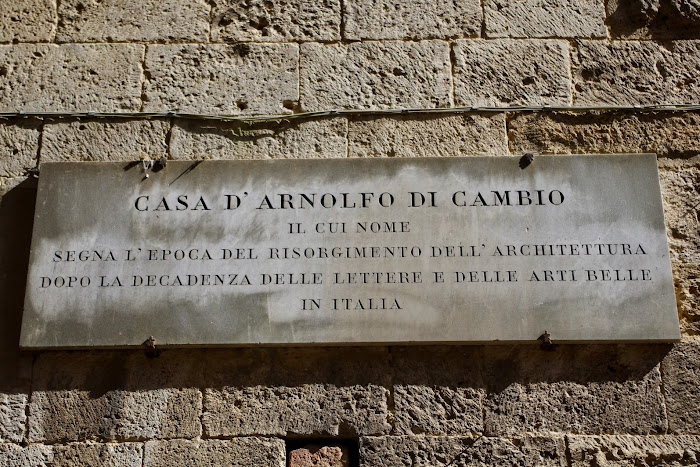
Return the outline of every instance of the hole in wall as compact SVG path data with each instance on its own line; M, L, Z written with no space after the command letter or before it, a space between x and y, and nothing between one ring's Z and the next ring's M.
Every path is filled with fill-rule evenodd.
M359 439L355 438L351 439L333 438L294 438L290 439L285 439L287 467L294 467L292 456L292 451L301 450L307 450L313 455L318 455L318 451L324 448L339 448L344 454L344 463L337 464L350 467L359 467ZM337 449L333 450L337 453Z
M286 109L291 110L296 112L299 108L299 104L298 101L290 100L284 100L283 103L283 107Z

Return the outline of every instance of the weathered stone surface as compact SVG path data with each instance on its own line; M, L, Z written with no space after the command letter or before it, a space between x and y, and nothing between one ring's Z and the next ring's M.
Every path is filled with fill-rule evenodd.
M0 112L20 111L128 111L139 110L141 103L141 63L145 47L137 44L83 44L51 45L17 44L0 46Z
M212 40L232 42L247 41L275 42L282 41L332 41L340 39L341 9L339 0L327 0L322 2L311 0L255 0L244 2L233 0L225 0L213 4Z
M53 461L52 465L63 467L101 466L108 467L139 467L142 465L143 451L143 444L139 443L121 443L117 444L113 443L103 444L71 443L64 445L52 445Z
M0 443L0 465L11 467L22 467L26 466L39 467L54 465L51 461L53 457L51 446L39 445L31 445L24 447L14 444L8 444Z
M508 155L508 144L505 134L505 123L504 114L486 113L466 113L457 115L445 116L426 115L418 116L358 117L349 121L348 142L349 157L432 157L478 155Z
M208 436L273 435L310 435L318 433L326 435L347 437L365 434L381 434L389 431L387 402L389 394L387 389L376 386L358 386L337 388L331 385L309 384L295 387L260 387L205 389L203 424Z
M502 39L500 40L459 40L454 42L453 48L455 59L454 74L455 104L459 106L500 106L523 105L569 105L571 99L569 65L569 46L564 40L520 40Z
M479 363L483 357L481 346L440 346L431 348L427 353L425 348L415 347L392 347L392 354L394 370L394 389L393 394L394 434L464 435L483 432L483 398L485 393L481 383L481 372Z
M698 308L698 275L700 271L700 239L697 234L700 224L698 217L698 207L700 203L700 156L695 156L689 159L659 159L659 173L665 212L665 219L676 288L676 294L681 313L681 320L687 320L683 324L690 327L686 331L692 332L700 323L692 323L700 318L700 308Z
M561 346L550 352L544 352L537 347L491 347L484 363L484 379L488 392L485 401L485 432L489 435L515 435L524 431L535 432L612 433L663 433L667 422L660 389L661 383L659 364L667 347L662 345L634 346L593 345L589 346ZM551 336L555 344L557 336Z
M669 2L672 8L679 16L696 23L700 22L700 1L696 0L670 0Z
M201 432L200 420L202 395L197 388L202 379L201 356L199 351L182 352L169 350L156 359L147 359L143 352L124 353L94 352L41 354L35 365L32 399L30 405L29 436L30 442L96 439L125 440L199 436Z
M617 0L606 0L606 9L608 13L607 24L613 37L619 37L631 39L683 39L700 38L700 28L697 27L700 22L700 3L696 0L639 0L635 1Z
M673 272L679 311L679 319L682 333L686 335L700 335L700 292L700 265L695 264L687 266L675 266Z
M112 120L100 119L98 120L73 120L49 121L44 125L41 155L41 162L78 161L138 160L142 158L156 160L167 155L166 138L170 125L168 121L144 119L122 119Z
M663 388L669 421L669 431L676 433L690 433L695 434L700 431L700 387L697 382L700 377L700 341L693 340L674 345L673 349L664 359L662 364L663 378L664 383Z
M700 334L700 253L700 239L697 234L700 224L698 217L698 206L700 206L700 156L696 155L688 159L659 159L659 174L664 204L665 218L678 305L681 328L685 334L694 335Z
M387 0L350 0L344 2L344 39L356 40L367 39L423 39L476 37L481 33L482 12L479 0L468 0L464 1L454 0L438 2L427 0L407 0L400 2L394 2Z
M300 67L301 79L301 110L308 111L338 109L371 109L425 107L447 107L451 105L451 78L449 46L447 42L435 40L414 42L359 42L347 44L329 44L307 43L301 45Z
M349 467L349 457L347 447L337 446L329 446L309 445L302 448L294 449L289 454L288 467Z
M360 441L360 464L364 466L376 466L380 465L433 467L458 465L467 466L516 465L523 466L567 466L564 437L549 437L527 436L512 440L500 438L476 437L388 436L384 437L363 437Z
M571 454L571 466L575 467L592 466L637 466L641 467L662 465L667 466L696 466L700 460L700 436L638 436L614 435L612 436L567 436L568 448Z
M686 157L700 154L700 149L694 143L700 136L700 113L664 111L654 112L614 112L593 111L580 113L554 112L520 112L509 114L508 125L508 138L514 155L529 152L549 154L655 153L660 156Z
M191 440L150 441L146 443L143 467L182 467L194 465L221 465L247 467L256 466L285 467L286 460L284 440L271 438L236 438L229 440Z
M607 31L604 24L605 16L605 11L603 3L597 0L528 0L524 1L492 0L485 0L484 5L486 36L491 37L514 37L523 38L546 37L560 37L564 38L577 37L593 38L607 36Z
M59 19L56 37L56 42L120 42L124 41L167 42L176 41L207 42L209 33L209 6L205 0L160 0L156 1L104 0L89 1L81 0L62 0L59 4Z
M207 353L207 386L205 390L203 424L207 436L271 435L309 435L318 434L347 437L363 434L381 434L389 432L388 390L389 380L388 357L385 349L368 347L364 348L345 348L341 351L329 347L320 349L246 349L211 351Z
M347 156L347 143L346 139L348 123L346 118L339 117L327 119L317 119L305 121L296 119L278 123L266 123L208 122L189 120L176 120L170 139L170 153L174 159L250 159L303 158L341 158Z
M396 385L394 389L394 395L395 432L399 434L427 434L431 435L450 434L468 434L483 431L482 404L483 391L471 388L461 388L439 387L416 385Z
M41 123L39 120L31 119L11 119L9 120L0 120L0 177L20 177L26 174L26 172L37 165L37 160Z
M0 442L13 442L18 443L23 440L26 426L26 407L28 398L26 394L10 394L0 393Z
M145 101L144 106L146 111L174 111L194 113L233 114L289 114L298 100L298 67L299 49L296 44L261 44L205 45L184 44L180 45L150 45L146 57L146 69L149 77L145 84Z
M578 41L572 55L573 64L574 104L579 105L630 105L683 104L700 100L700 83L697 79L697 74L700 67L700 41L676 41L663 44L649 41Z
M56 3L52 0L24 0L20 1L0 1L0 42L46 42L51 39L56 23Z

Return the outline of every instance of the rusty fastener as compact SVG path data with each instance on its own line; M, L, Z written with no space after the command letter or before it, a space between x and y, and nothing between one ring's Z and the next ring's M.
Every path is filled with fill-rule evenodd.
M519 167L524 170L526 168L534 161L534 154L530 153L526 153L520 158L519 163Z
M162 157L156 161L153 166L152 171L154 172L158 172L166 167L167 163L167 159L166 157Z
M154 358L159 356L160 354L160 350L156 348L156 341L154 337L155 336L149 336L149 337L144 343L145 348L146 346L146 356L150 358Z
M541 345L540 343L540 348L547 351L552 350L554 349L555 345L552 341L551 339L551 335L546 329L543 334L537 339L542 341Z

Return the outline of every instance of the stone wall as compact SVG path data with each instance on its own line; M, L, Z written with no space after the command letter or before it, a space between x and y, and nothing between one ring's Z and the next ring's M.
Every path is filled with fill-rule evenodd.
M345 446L351 462L363 465L697 465L700 461L700 316L698 293L700 270L700 111L689 109L518 110L523 105L598 107L700 103L700 4L695 0L400 0L59 0L0 1L0 112L59 112L3 117L0 124L0 465L286 465L289 448L309 443ZM144 351L18 351L18 343L36 190L34 171L43 162L157 159L403 157L524 154L655 152L658 156L682 336L676 345L561 345L545 353L538 345L189 349L165 349L158 358L146 358ZM283 116L263 122L207 120L176 115L148 118L138 112ZM391 114L375 112L386 109L471 107L492 106L502 110ZM76 111L138 113L112 118L60 115ZM363 111L355 114L294 117L298 113L335 109Z

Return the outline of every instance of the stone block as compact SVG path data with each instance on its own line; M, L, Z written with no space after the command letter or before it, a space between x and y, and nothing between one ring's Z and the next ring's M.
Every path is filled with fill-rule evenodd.
M524 436L513 439L484 437L422 436L386 436L384 437L364 437L360 439L360 466L375 466L379 465L435 467L456 465L467 466L517 465L522 466L567 466L564 437Z
M681 332L687 335L700 335L700 265L695 264L688 266L677 266L673 268L674 280L676 295L678 303Z
M232 114L288 114L297 105L299 84L297 68L300 48L295 44L244 44L231 45L200 45L190 44L149 46L146 56L146 69L149 75L144 88L145 97L144 110L151 112L173 111L191 113Z
M577 113L576 112L520 112L509 114L508 123L508 137L514 155L528 152L550 154L655 153L661 157L687 157L699 155L700 151L694 143L700 136L700 113L667 111L649 112L616 112L594 111Z
M59 4L58 14L59 18L56 42L127 42L132 41L155 42L208 42L209 30L209 6L205 0L145 0L141 1L121 0L62 0Z
M64 445L52 445L53 461L52 465L63 467L76 467L89 466L112 467L141 467L143 456L143 444L139 443L110 443L105 444L71 443Z
M197 388L202 380L201 351L163 351L158 359L148 359L143 352L59 352L40 355L35 365L32 397L30 405L29 430L29 442L47 441L51 442L87 440L136 440L180 437L189 438L201 435L201 392Z
M481 373L479 362L483 357L481 346L433 346L429 347L392 347L392 355L394 371L393 402L394 434L459 435L469 435L483 432L483 400L485 393L481 383Z
M56 2L52 0L24 0L20 1L0 1L0 42L46 42L50 41L56 26Z
M665 397L669 423L669 432L695 434L700 431L700 387L697 382L700 377L700 341L692 340L674 345L673 349L664 359L662 363L663 379L663 390Z
M52 460L53 456L51 446L39 445L31 445L24 447L14 444L10 444L0 443L0 465L11 467L20 467L29 466L36 467L53 466Z
M185 440L151 441L146 443L143 467L182 467L196 465L222 465L243 467L256 466L285 467L286 463L285 445L283 440L272 438L236 438L228 440Z
M643 0L637 1L615 0L605 0L608 17L606 23L613 38L665 40L670 39L700 39L700 14L700 4L695 0Z
M669 0L668 4L671 10L680 17L684 18L696 24L700 23L700 3L696 0Z
M381 434L389 431L388 414L389 391L385 388L376 386L335 387L323 384L308 384L294 387L227 387L220 389L205 389L203 423L207 436L240 436L245 435L308 436L320 434L329 436L352 437L365 434Z
M347 119L342 117L325 119L303 120L295 119L277 123L247 123L202 121L178 119L173 127L170 142L170 153L174 159L267 159L290 158L341 158L347 156Z
M597 0L533 0L519 1L497 0L484 1L485 29L487 37L542 38L558 37L565 38L602 38L607 37L607 32L604 22L606 16L603 3Z
M0 177L20 177L26 175L28 170L36 167L38 152L41 122L34 119L5 119L0 121Z
M353 118L349 123L348 138L349 157L434 157L480 155L508 155L508 144L506 136L504 114L488 113L464 113L450 116L426 115L418 115L383 117L373 116Z
M570 466L579 467L595 465L614 466L650 466L654 465L685 466L696 466L700 461L700 436L643 436L613 435L611 436L567 436L567 443L571 458Z
M145 47L137 44L78 44L54 45L18 44L0 46L0 112L24 111L31 112L56 111L93 111L114 112L139 110L141 105L141 85L142 73L141 64Z
M581 106L592 105L631 105L686 104L700 100L700 83L697 79L697 71L700 66L700 41L675 41L662 44L650 41L577 41L572 54L574 93L574 103Z
M436 40L414 42L387 41L383 42L358 42L347 44L330 44L306 43L301 45L300 65L301 83L301 111L315 111L335 109L373 109L425 107L432 108L451 106L451 71L449 46L447 42Z
M149 119L105 119L91 120L84 119L80 120L71 120L49 121L44 125L41 155L41 162L80 161L104 161L139 160L143 157L156 160L167 155L166 139L170 126L169 121Z
M454 42L453 48L455 60L454 69L454 82L455 106L503 106L526 105L569 105L571 100L569 62L569 47L566 41L558 40L522 40L501 39L497 40L459 40Z
M330 446L308 445L300 448L289 451L288 467L350 467L349 455L347 447L337 446Z
M561 432L594 434L613 433L655 434L665 432L667 421L661 391L661 377L659 366L668 345L592 345L586 346L566 345L549 352L542 351L538 346L508 346L490 347L484 362L484 379L487 389L485 404L485 432L489 435L516 435L523 432Z
M483 432L482 402L483 392L478 389L466 388L437 387L417 385L395 385L394 390L394 412L395 434L407 434L450 435Z
M659 159L659 173L663 199L666 223L672 263L675 268L682 266L700 266L700 239L697 234L700 224L697 215L697 209L700 202L700 193L697 188L700 181L700 156L696 156L689 159Z
M232 0L213 3L212 11L213 21L211 34L213 41L236 42L254 41L265 42L318 41L340 41L341 7L341 0L329 0L321 2L310 0L255 0L243 2Z
M369 39L374 40L399 39L424 39L478 37L481 31L482 21L482 9L478 0L459 1L455 0L436 2L428 0L407 0L400 2L394 2L387 0L350 0L344 2L344 39L355 40Z
M12 442L19 443L23 441L26 427L26 421L27 394L17 393L10 394L0 393L0 442Z
M389 377L388 356L385 349L369 347L357 348L326 348L216 350L207 352L207 374L204 404L203 426L208 437L258 435L305 436L318 435L352 437L363 434L382 434L390 431L389 412Z

